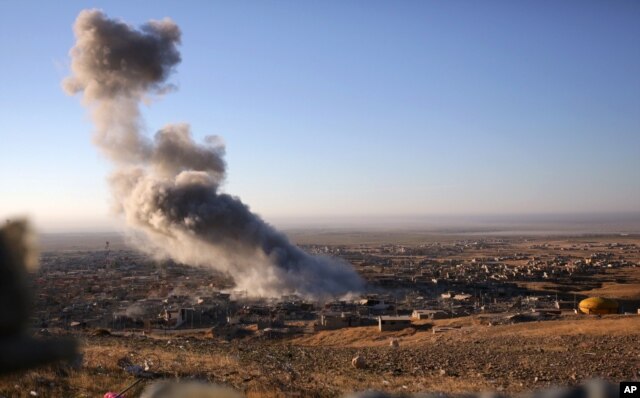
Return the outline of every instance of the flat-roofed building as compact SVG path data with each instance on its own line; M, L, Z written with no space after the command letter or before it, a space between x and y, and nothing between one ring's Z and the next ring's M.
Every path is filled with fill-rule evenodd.
M445 311L441 310L428 310L430 309L418 310L417 309L412 312L412 318L421 320L426 319L442 319L450 317Z
M379 331L388 331L401 330L411 326L411 317L407 316L379 316L378 321Z

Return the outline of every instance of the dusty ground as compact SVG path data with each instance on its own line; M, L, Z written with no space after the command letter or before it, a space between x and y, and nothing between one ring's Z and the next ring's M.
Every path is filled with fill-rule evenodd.
M249 338L227 342L199 334L178 336L82 337L85 356L83 367L76 371L58 367L41 369L4 377L0 381L0 394L10 397L27 396L32 389L42 396L99 396L109 390L118 390L135 380L120 367L125 357L135 364L148 360L155 371L165 378L187 378L227 384L246 392L251 397L286 396L337 396L345 392L372 388L389 391L422 391L473 392L489 390L514 393L556 385L574 384L597 377L615 382L640 379L640 316L616 316L601 317L571 316L561 320L498 326L483 325L476 317L437 321L435 326L452 325L461 327L450 332L434 334L429 323L401 331L381 333L374 327L366 327L329 331L277 341ZM352 367L350 361L356 354L366 358L367 368L358 370ZM400 338L400 348L391 348L388 343L391 337ZM131 396L138 396L139 388Z
M369 389L399 392L440 391L450 393L493 391L512 393L541 389L551 385L577 384L588 379L601 378L614 382L640 379L640 315L615 315L598 317L567 315L560 320L495 326L490 326L478 316L420 323L415 327L396 332L379 333L375 327L362 327L294 336L276 340L253 336L239 338L229 341L204 332L187 332L170 335L92 336L90 331L79 335L84 355L83 366L78 369L56 366L0 377L0 397L29 397L32 390L40 397L100 397L107 391L119 391L136 380L122 369L125 363L143 364L145 359L160 378L195 379L229 385L244 392L250 397L315 396L340 396L346 392ZM618 299L627 311L635 312L640 305L640 267L608 270L579 283L573 281L523 282L531 291L549 293L573 292L578 296L597 295ZM611 243L635 243L639 237L520 238L512 243L507 252L522 251L531 253L585 256L602 249L584 250L588 242ZM389 234L354 234L336 237L335 233L325 235L328 240L348 241L353 243L389 241ZM392 241L422 242L426 240L453 241L454 237L407 234ZM367 366L363 369L354 369L350 360L357 355L364 356ZM464 252L464 258L496 254L481 250ZM318 242L319 234L296 236L301 241ZM447 332L434 334L433 327L453 326L458 328ZM388 346L391 337L400 339L399 349ZM129 397L137 397L142 389L142 384L130 392ZM629 260L639 262L640 253L634 251ZM536 249L531 245L545 243L548 247ZM97 237L91 244L105 244Z

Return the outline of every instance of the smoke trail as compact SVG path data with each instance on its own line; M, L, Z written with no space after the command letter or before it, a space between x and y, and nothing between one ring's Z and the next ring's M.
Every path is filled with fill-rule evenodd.
M202 145L194 142L188 124L169 125L158 131L152 140L143 134L139 103L174 89L167 80L181 59L176 46L180 43L181 33L177 25L169 19L149 22L136 29L122 22L109 19L99 10L85 10L80 13L74 25L76 43L70 52L72 75L62 83L68 94L82 93L83 101L91 110L96 127L95 144L114 162L116 169L109 180L118 209L124 216L129 226L144 233L145 240L140 249L188 264L212 267L229 273L240 287L255 295L269 296L296 293L309 297L325 297L359 291L364 283L350 265L337 259L311 256L289 242L288 238L265 222L236 197L220 192L219 187L225 176L224 147L219 137L209 136Z

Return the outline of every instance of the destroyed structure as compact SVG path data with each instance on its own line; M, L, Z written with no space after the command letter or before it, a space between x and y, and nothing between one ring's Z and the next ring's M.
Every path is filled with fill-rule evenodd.
M33 278L37 295L36 311L32 319L33 326L40 328L63 328L69 330L87 328L107 328L111 330L169 330L256 325L256 330L270 336L293 332L306 332L375 325L382 331L408 327L417 322L477 314L489 317L493 314L504 314L507 322L548 319L561 313L574 311L580 298L571 293L551 295L529 290L525 284L548 281L570 284L573 279L604 272L611 268L634 267L640 249L634 244L583 244L570 247L530 244L522 239L515 242L528 249L520 252L506 250L514 242L496 238L474 241L457 241L447 244L435 243L412 246L389 245L331 246L306 246L306 250L314 254L338 256L350 262L368 283L368 292L359 298L312 303L292 294L278 299L253 298L249 292L234 290L234 283L227 275L205 268L190 267L169 261L155 262L145 255L129 250L43 252L40 269Z

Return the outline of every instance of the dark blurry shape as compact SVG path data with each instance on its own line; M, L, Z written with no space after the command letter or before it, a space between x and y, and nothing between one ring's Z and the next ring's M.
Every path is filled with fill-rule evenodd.
M364 357L360 355L358 355L352 359L352 366L356 368L357 369L364 369L366 366L366 361Z
M140 398L241 398L244 396L231 389L224 387L215 385L196 382L175 383L167 382L158 382L146 388Z
M528 398L614 398L618 397L618 386L601 380L592 380L582 385L572 388L557 388L546 390L538 391L527 395Z
M513 397L530 398L618 398L618 387L610 383L599 380L593 380L579 386L567 388L555 388L517 395ZM371 391L348 394L345 398L399 398L403 397L420 398L446 398L450 397L471 398L506 398L510 396L499 393L485 392L478 394L451 394L437 393L395 394Z
M27 268L34 268L38 263L34 260L33 249L29 242L29 231L25 222L8 222L0 231L0 338L12 337L19 334L26 328L32 304L32 296L29 291L28 285Z
M240 398L244 396L227 388L219 386L194 382L183 383L160 382L151 385L145 389L140 398ZM548 389L526 394L516 395L522 398L618 398L618 386L603 381L595 380L576 387ZM506 398L509 396L499 393L486 392L475 394L447 394L439 392L410 394L405 392L397 394L374 391L365 391L346 395L345 398L447 398L451 397L468 398Z
M28 270L37 268L37 252L34 248L32 236L26 222L22 221L8 222L0 231L0 374L34 367L60 360L72 360L78 357L75 341L66 339L54 340L43 340L35 339L27 335L28 324L32 309L32 302L33 292L29 289L28 276Z

